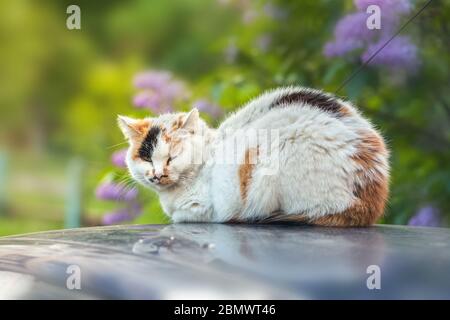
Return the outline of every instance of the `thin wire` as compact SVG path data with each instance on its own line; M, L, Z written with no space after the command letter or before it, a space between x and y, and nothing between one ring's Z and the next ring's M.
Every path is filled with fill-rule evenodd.
M394 35L388 40L374 53L362 64L341 84L335 92L335 94L336 94L346 86L356 75L374 59L378 53L382 51L388 44L404 30L409 23L413 21L416 17L420 15L432 1L433 0L429 0L419 11L406 21Z

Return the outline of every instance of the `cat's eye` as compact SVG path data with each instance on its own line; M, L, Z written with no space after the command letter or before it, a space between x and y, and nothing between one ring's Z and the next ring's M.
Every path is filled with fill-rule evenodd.
M153 162L151 158L146 158L148 157L141 159L145 161L148 162L153 165Z
M172 160L175 160L173 159L177 157L173 157L169 156L167 160L166 165L169 165Z

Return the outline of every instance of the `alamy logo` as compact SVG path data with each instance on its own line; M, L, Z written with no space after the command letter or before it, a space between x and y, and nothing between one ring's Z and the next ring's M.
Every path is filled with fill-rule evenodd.
M381 271L379 266L377 265L371 265L367 267L366 272L366 273L371 275L367 278L367 279L366 283L367 287L370 291L375 289L380 290L381 288Z
M81 10L79 6L77 5L71 5L67 7L66 12L69 15L66 20L66 25L69 30L80 29L81 29Z
M195 138L190 141L192 150L196 149L196 152L190 154L189 164L192 164L227 165L235 164L248 166L259 165L261 175L265 176L278 174L280 167L280 149L284 147L280 143L280 134L278 129L240 129L236 130L232 129L225 129L215 142L214 153L214 157L207 158L209 152L205 147L209 143L203 142L199 148ZM198 139L206 139L207 136L199 132Z
M69 265L66 270L66 273L69 274L66 281L66 288L70 290L81 290L81 268L77 265Z
M372 30L377 29L377 30L381 29L381 10L379 6L377 5L369 5L366 10L366 14L367 13L371 15L366 19L366 25L369 30Z

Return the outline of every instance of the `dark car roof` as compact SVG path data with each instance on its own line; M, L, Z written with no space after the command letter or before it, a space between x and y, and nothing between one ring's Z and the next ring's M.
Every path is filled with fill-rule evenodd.
M287 225L172 224L168 225L133 225L63 230L0 238L0 298L117 298L174 299L312 299L347 298L366 299L395 298L450 298L450 230L438 228L418 228L383 225L366 228L337 229ZM69 289L67 283L70 272L69 266L79 267L81 289ZM369 289L366 282L374 268L379 268L381 289Z

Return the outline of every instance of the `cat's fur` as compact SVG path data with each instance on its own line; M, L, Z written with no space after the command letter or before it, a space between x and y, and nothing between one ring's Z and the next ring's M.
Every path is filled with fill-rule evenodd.
M137 120L119 115L119 124L130 144L126 160L130 172L134 179L158 193L165 213L175 222L257 222L292 221L324 226L365 226L373 224L383 213L388 194L388 180L389 176L388 153L383 139L368 121L350 103L320 91L298 87L274 89L258 97L230 116L216 129L209 128L199 117L198 111L194 109L189 113L164 114L158 117ZM255 139L255 131L270 135L276 139ZM237 161L224 161L226 156ZM235 145L227 150L223 145Z

